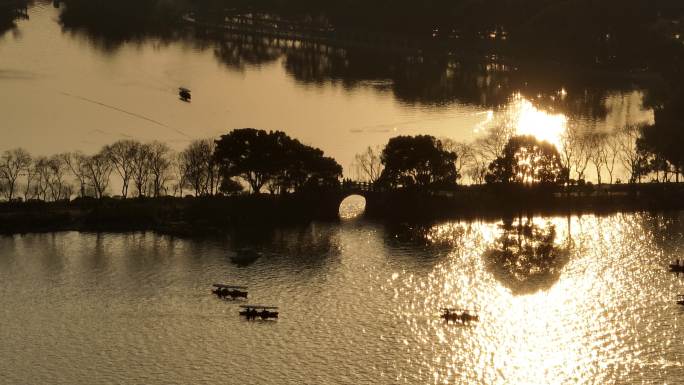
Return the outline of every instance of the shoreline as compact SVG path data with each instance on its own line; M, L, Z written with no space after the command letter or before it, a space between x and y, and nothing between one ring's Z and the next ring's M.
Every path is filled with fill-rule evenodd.
M191 197L136 198L122 199L106 198L99 200L90 198L56 202L0 203L0 233L5 235L67 231L92 232L113 232L152 231L162 234L191 237L232 232L246 232L307 224L313 221L340 222L339 206L343 199L352 195L363 195L366 200L366 208L361 217L380 223L426 223L451 220L497 220L522 216L608 215L618 213L655 212L684 210L684 184L614 185L599 190L563 189L527 188L519 186L462 186L453 190L428 193L419 191L360 192L335 190L314 194L275 196L266 194L225 197Z

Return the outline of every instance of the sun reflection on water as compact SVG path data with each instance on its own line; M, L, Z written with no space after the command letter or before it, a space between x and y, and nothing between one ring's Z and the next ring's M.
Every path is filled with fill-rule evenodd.
M399 298L405 298L397 312L404 323L410 326L413 337L404 344L411 359L401 379L415 375L415 380L429 377L431 383L543 384L580 383L617 383L650 365L679 366L681 357L661 357L662 352L672 341L672 330L669 326L677 324L670 293L663 293L650 284L662 271L653 268L653 258L657 249L648 240L643 242L644 230L638 216L609 218L592 217L515 219L509 223L447 223L432 227L424 235L429 243L451 246L452 252L423 279L405 273L394 276L388 283ZM541 229L553 227L555 234L551 247L555 252L541 255L546 258L568 258L561 264L551 264L539 259L520 257L519 264L539 263L542 270L548 267L560 269L558 274L543 275L544 279L537 282L531 278L525 291L516 291L516 276L497 273L487 267L487 253L496 248L507 231L514 231L511 239L516 240L522 226ZM480 314L480 322L468 325L446 325L438 316L441 307L471 308ZM662 303L653 314L653 301ZM528 271L514 266L515 271Z

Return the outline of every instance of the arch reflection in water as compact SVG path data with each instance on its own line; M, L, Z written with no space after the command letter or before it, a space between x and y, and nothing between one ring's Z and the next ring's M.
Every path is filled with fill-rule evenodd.
M341 203L339 207L339 215L341 219L346 220L357 218L361 216L365 212L366 204L366 200L363 196L359 195L351 195L344 199Z
M672 290L673 278L653 269L654 264L667 264L667 258L654 240L648 215L617 215L609 217L537 218L526 221L502 223L446 223L433 227L429 235L437 245L448 243L453 245L452 252L437 263L429 274L401 272L386 281L385 289L395 291L397 321L411 329L403 344L408 360L405 367L397 369L397 376L406 382L507 384L512 383L609 383L641 382L657 371L667 378L681 371L680 357L684 349L672 345L679 312L667 288ZM446 325L438 316L441 307L475 308L478 312L481 322L467 326ZM488 268L492 249L510 265L501 276ZM526 271L537 271L541 285L519 284L518 278ZM532 256L521 262L513 252L532 250Z

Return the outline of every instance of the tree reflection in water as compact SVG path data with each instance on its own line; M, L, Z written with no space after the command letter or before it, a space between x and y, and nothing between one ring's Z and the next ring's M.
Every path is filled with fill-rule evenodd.
M28 19L28 13L27 9L31 2L27 0L20 0L12 2L0 2L0 38L3 33L16 27L16 20L23 19Z
M499 281L516 295L529 294L552 287L559 279L562 268L566 265L569 259L569 254L567 248L559 247L556 242L557 234L555 226L551 223L541 226L529 219L524 222L520 219L516 222L507 219L500 227L503 233L495 241L492 247L484 253L485 266L494 276Z

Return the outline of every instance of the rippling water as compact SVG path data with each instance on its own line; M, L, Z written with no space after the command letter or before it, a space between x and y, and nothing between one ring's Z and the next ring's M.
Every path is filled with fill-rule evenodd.
M431 227L387 227L357 220L278 231L258 237L190 240L145 233L113 234L71 233L21 235L0 238L0 383L104 384L109 383L183 384L192 383L288 384L503 383L561 384L574 383L676 383L684 373L684 349L680 333L683 312L674 302L675 294L684 293L681 279L667 271L667 263L683 255L682 213L655 216L646 214L560 218L519 218L503 223L444 223ZM214 281L249 285L250 302L279 305L282 318L273 322L248 322L238 317L238 303L217 300L209 291ZM445 323L438 318L440 307L466 308L479 313L481 321L467 325ZM236 264L236 249L255 248L260 258Z

